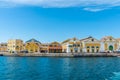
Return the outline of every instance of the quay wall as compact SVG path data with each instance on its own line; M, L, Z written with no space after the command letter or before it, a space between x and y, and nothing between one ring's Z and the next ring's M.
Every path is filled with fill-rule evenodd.
M116 57L120 56L120 54L118 53L12 53L4 52L0 52L1 55L4 56L14 56L27 57Z

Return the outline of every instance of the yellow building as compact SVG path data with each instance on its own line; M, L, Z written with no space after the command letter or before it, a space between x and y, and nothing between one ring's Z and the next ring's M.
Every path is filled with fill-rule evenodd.
M1 43L0 46L0 52L7 52L7 43Z
M100 52L100 45L101 47L100 41L90 36L90 37L83 39L80 40L82 44L81 45L83 53L84 52L91 53L95 53Z
M15 39L11 40L8 40L7 46L7 50L12 53L19 52L21 52L23 49L23 41L19 39Z
M26 41L25 45L25 49L30 53L40 52L40 47L41 43L38 41L34 39L29 39L31 40Z
M77 53L82 51L81 47L81 43L79 39L75 38L71 38L73 39L68 39L62 42L62 52L73 53Z
M112 51L117 51L119 47L119 41L111 36L106 36L102 38L101 41L101 52L102 52L105 51L103 52Z
M49 44L47 43L43 43L45 44L41 44L40 48L40 52L43 53L48 53L48 48Z

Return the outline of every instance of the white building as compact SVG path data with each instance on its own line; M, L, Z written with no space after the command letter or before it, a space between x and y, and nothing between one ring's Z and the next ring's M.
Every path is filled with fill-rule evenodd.
M101 40L101 46L100 51L102 52L113 51L117 51L119 47L119 42L116 40L118 39L116 39L111 36L105 36L107 37L103 37Z
M118 43L118 51L120 51L120 38L117 39Z
M62 43L62 48L63 48L62 52L72 53L76 53L81 52L81 49L80 40L76 38L71 38L73 39L68 39L63 42Z

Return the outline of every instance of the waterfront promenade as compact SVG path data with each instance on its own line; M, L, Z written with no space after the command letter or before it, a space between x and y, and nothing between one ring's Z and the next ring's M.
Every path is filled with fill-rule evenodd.
M12 56L16 57L14 56L27 57L31 57L29 56L36 57L119 57L120 55L119 53L16 53L18 54L14 53L2 52L0 54L3 56Z

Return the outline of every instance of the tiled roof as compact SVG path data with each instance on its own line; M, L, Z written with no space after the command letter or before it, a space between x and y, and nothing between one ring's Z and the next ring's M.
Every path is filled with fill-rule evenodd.
M34 39L31 39L25 42L27 43L31 42L40 43L39 41L33 38Z
M60 43L55 41L51 43L49 44L60 44Z

